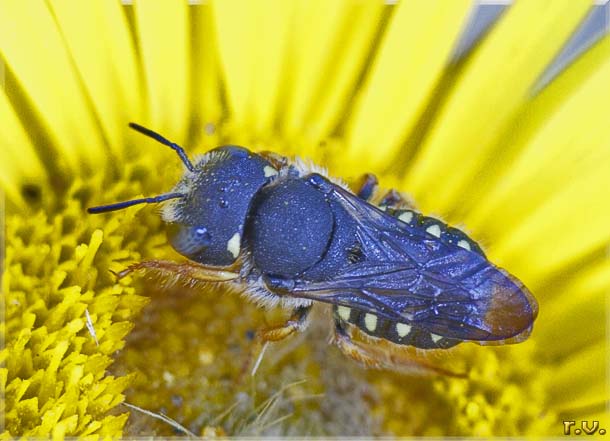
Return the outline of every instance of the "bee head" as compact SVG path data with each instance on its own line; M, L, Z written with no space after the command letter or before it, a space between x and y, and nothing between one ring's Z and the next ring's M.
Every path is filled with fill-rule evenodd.
M163 209L163 220L169 224L169 240L175 250L195 261L212 265L228 265L234 262L239 254L246 220L254 196L270 179L270 170L275 171L268 161L244 148L235 146L222 146L208 152L194 167L194 171L186 173L173 192L184 194L184 197L175 199Z
M140 203L153 203L171 200L163 209L162 217L167 226L169 242L177 252L194 261L208 265L226 266L235 262L240 252L244 228L252 200L258 191L277 174L270 162L242 147L234 146L222 146L210 151L193 165L182 148L151 131L135 124L130 124L131 127L153 138L177 151L187 169L182 178L170 193L150 198L139 199L88 209L91 214L116 210Z

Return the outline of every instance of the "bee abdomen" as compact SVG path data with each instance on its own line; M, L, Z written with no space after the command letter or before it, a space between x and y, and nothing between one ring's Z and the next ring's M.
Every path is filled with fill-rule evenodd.
M395 344L413 346L422 349L446 349L458 344L462 341L444 337L430 332L422 328L410 323L393 321L372 313L362 311L342 305L334 305L333 310L335 317L341 321L357 327L366 334L373 337L385 339Z
M388 213L404 223L414 227L423 229L429 234L436 237L442 241L449 244L460 247L469 251L475 252L483 256L486 256L479 245L466 234L460 230L450 226L436 218L425 216L413 210L405 210L401 209L397 210L391 209L386 209Z

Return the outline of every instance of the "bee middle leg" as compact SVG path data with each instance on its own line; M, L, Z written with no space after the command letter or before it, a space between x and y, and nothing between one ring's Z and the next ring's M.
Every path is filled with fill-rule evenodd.
M258 333L258 337L264 342L272 342L282 340L295 333L303 331L307 327L308 321L308 316L311 310L312 305L295 308L290 317L286 322L280 325L262 329Z
M246 359L241 369L240 382L244 380L247 372L250 372L250 376L254 376L260 364L266 348L269 343L282 340L298 332L302 331L307 327L308 321L308 316L312 308L312 305L295 308L286 322L280 325L261 329L255 334L254 344L249 356Z

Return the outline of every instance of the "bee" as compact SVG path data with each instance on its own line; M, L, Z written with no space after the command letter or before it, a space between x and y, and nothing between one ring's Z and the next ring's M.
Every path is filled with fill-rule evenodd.
M395 190L381 194L375 176L368 173L354 193L340 180L331 178L318 166L268 152L256 153L240 146L228 145L215 148L192 163L183 148L147 128L131 123L130 127L175 150L185 167L184 175L169 193L89 208L88 213L104 213L139 204L164 203L161 216L168 228L168 241L175 250L189 260L182 263L162 260L143 261L132 265L117 275L121 278L134 271L149 270L188 284L223 283L265 308L280 306L292 312L284 324L259 331L258 338L264 342L278 341L306 328L308 315L316 302L332 305L333 342L346 355L368 367L419 373L445 372L441 368L430 363L427 354L446 350L464 342L493 345L521 342L529 336L538 311L537 301L519 280L489 261L479 245L460 230L418 212L408 200Z

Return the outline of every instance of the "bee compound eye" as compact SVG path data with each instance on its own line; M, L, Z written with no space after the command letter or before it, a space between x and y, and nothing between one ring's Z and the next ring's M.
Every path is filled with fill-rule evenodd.
M171 224L168 229L168 238L173 248L179 253L187 257L195 255L212 244L212 238L206 227L200 226L190 226Z

